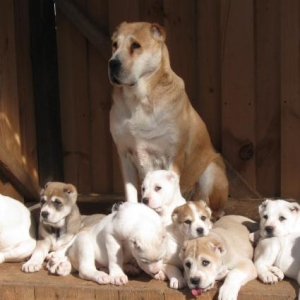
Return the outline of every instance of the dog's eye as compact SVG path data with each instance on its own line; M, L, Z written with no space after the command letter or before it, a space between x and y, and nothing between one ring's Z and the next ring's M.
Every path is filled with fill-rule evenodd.
M40 201L42 205L44 205L46 201L45 199L41 199Z
M287 219L283 216L280 216L279 219L281 222Z
M136 49L140 48L141 46L139 43L135 42L133 42L130 47L130 50L133 51Z
M201 220L204 221L207 219L206 216L201 216Z
M267 220L269 218L267 217L269 216L265 215L262 217Z
M57 208L58 207L62 206L62 202L60 200L56 199L54 200L54 204Z
M112 47L115 49L117 49L117 42L113 42Z
M203 260L202 263L203 266L205 267L209 265L211 263L209 261L205 260Z
M185 220L184 223L188 225L192 224L191 223L191 220Z
M145 192L145 187L142 187L142 192Z
M162 189L161 188L160 186L156 186L155 189L156 193L157 192Z
M191 267L191 262L187 261L185 264L185 265L189 270Z

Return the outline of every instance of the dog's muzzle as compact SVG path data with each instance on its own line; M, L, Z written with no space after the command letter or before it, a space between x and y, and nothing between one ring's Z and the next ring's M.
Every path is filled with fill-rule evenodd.
M118 59L110 59L109 64L109 73L110 81L114 84L121 84L121 83L118 78L120 74L121 68L122 65L120 60Z

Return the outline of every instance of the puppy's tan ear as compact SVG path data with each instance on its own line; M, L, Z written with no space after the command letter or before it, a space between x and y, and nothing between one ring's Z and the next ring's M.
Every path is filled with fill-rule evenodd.
M173 211L171 215L172 221L174 223L178 221L178 216L180 212L182 205L177 207L176 207Z
M164 42L166 39L166 32L164 28L160 25L157 23L152 23L151 26L151 31L153 38L154 38L159 41Z
M63 189L64 193L75 203L77 199L77 190L75 186L71 184L66 184Z
M223 256L226 252L226 250L223 244L217 240L213 240L215 241L210 241L208 244L208 245L212 251Z

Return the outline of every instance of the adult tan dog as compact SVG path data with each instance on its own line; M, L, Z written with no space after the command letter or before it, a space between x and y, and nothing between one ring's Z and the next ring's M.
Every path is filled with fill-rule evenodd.
M256 230L258 225L254 221L242 216L231 215L223 217L214 224L213 228L208 235L203 237L185 241L180 256L183 262L186 281L194 296L201 295L201 293L214 287L215 281L224 279L224 282L220 289L218 297L219 300L232 300L237 299L238 293L242 285L257 277L257 271L252 261L253 253L253 248L248 238L249 234L248 227L252 231Z
M220 155L214 150L205 124L191 105L186 93L183 80L171 70L168 51L165 43L166 35L164 28L159 25L144 22L138 23L128 23L124 22L117 28L112 37L112 56L109 62L109 73L110 81L114 85L113 94L113 105L110 112L110 129L119 154L125 187L126 201L138 201L138 180L142 181L149 171L159 169L174 170L180 177L180 185L181 191L188 200L205 199L212 210L215 218L221 216L228 196L228 182L223 161Z

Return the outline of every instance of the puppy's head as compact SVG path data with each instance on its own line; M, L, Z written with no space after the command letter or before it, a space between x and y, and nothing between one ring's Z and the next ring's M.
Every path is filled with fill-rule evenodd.
M163 259L165 255L167 246L166 244L167 242L166 233L163 227L161 231L154 234L147 232L148 233L143 232L137 233L135 237L131 238L129 242L132 254L136 260L139 266L148 274L152 276L156 275L160 271L162 270L163 266Z
M74 185L58 182L48 182L45 186L40 195L41 203L40 221L45 224L50 225L54 227L61 227L65 224L65 219L70 213L77 200L77 191Z
M180 192L179 183L179 178L177 174L173 171L161 170L157 170L148 173L145 178L142 184L142 202L160 214L164 209L164 207L168 207L173 201L174 197L178 196Z
M212 222L210 221L211 215L211 210L204 201L200 200L201 201L189 201L183 205L179 206L175 208L172 214L172 220L174 225L177 226L181 233L186 239L190 239L207 235L209 231L212 227Z
M296 225L296 223L300 217L300 205L295 202L289 202L281 199L277 200L273 200L267 199L259 206L260 222L260 236L264 238L273 237L277 237L284 236L295 231L299 230Z
M217 239L210 237L203 237L185 241L180 253L180 257L182 261L184 269L184 273L185 279L194 296L201 295L205 291L210 289L214 286L215 280L221 279L224 275L224 271L222 268L222 263L223 257L226 252L224 245Z
M109 62L109 77L112 84L119 85L127 85L132 86L136 84L141 77L145 77L150 75L156 71L161 63L162 51L166 35L164 28L157 24L142 22L132 23L122 22L112 36L112 56Z

